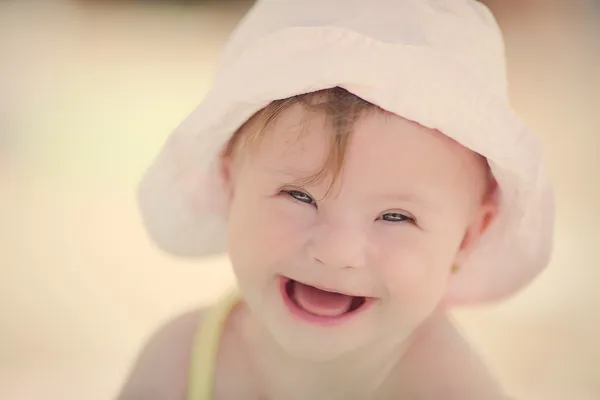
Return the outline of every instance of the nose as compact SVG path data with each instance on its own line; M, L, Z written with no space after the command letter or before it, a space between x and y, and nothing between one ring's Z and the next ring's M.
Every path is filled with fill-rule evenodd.
M319 263L329 267L341 269L348 268L359 268L365 266L366 250L366 240L365 233L355 227L344 225L320 224L315 230L309 241L308 248L309 254L312 259Z

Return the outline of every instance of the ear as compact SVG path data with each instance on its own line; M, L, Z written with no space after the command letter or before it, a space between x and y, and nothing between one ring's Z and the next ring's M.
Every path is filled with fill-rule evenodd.
M459 268L465 263L481 237L498 214L498 205L496 193L496 189L489 195L486 198L479 207L466 231L455 259L455 265Z
M462 267L467 264L468 259L482 236L486 231L497 216L499 208L498 204L498 191L497 184L493 181L493 186L488 194L479 205L478 209L474 213L470 223L466 230L459 248L455 256L451 271L449 271L449 278L445 293L440 303L440 307L447 308L457 304L457 299L462 298L461 293L466 282L469 283L469 269Z

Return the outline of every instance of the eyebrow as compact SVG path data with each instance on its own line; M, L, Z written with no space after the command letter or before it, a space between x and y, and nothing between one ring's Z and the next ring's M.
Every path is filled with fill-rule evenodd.
M277 176L295 179L293 180L303 179L314 174L319 171L304 171L297 169L281 169L270 167L266 167L265 170L269 173Z
M406 194L391 193L387 193L382 195L374 196L375 198L383 200L401 202L406 203L417 204L420 206L424 206L425 208L429 207L430 203L421 196L406 193Z
M421 199L416 196L408 194L386 193L388 194L386 194L375 196L379 199L395 201L404 201L415 202L419 202Z

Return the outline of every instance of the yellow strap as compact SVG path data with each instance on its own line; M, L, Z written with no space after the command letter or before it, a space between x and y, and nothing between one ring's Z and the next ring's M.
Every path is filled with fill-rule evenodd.
M238 301L238 296L236 291L226 296L215 306L207 311L199 325L194 341L191 358L187 400L213 400L213 393L215 378L215 370L219 348L220 340L225 323L233 307Z

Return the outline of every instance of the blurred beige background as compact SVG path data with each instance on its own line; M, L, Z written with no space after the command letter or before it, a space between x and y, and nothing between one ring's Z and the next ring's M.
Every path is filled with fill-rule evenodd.
M211 302L234 281L225 258L191 262L168 258L149 243L141 226L134 199L135 184L171 129L197 105L207 88L219 50L229 32L251 3L236 1L26 1L0 1L0 399L112 399L142 344L155 327L177 313ZM591 1L489 0L506 34L512 95L515 107L544 140L557 190L558 214L555 257L548 271L524 293L501 305L457 311L456 317L509 389L520 399L600 399L600 279L598 248L600 244L600 115L600 7Z

